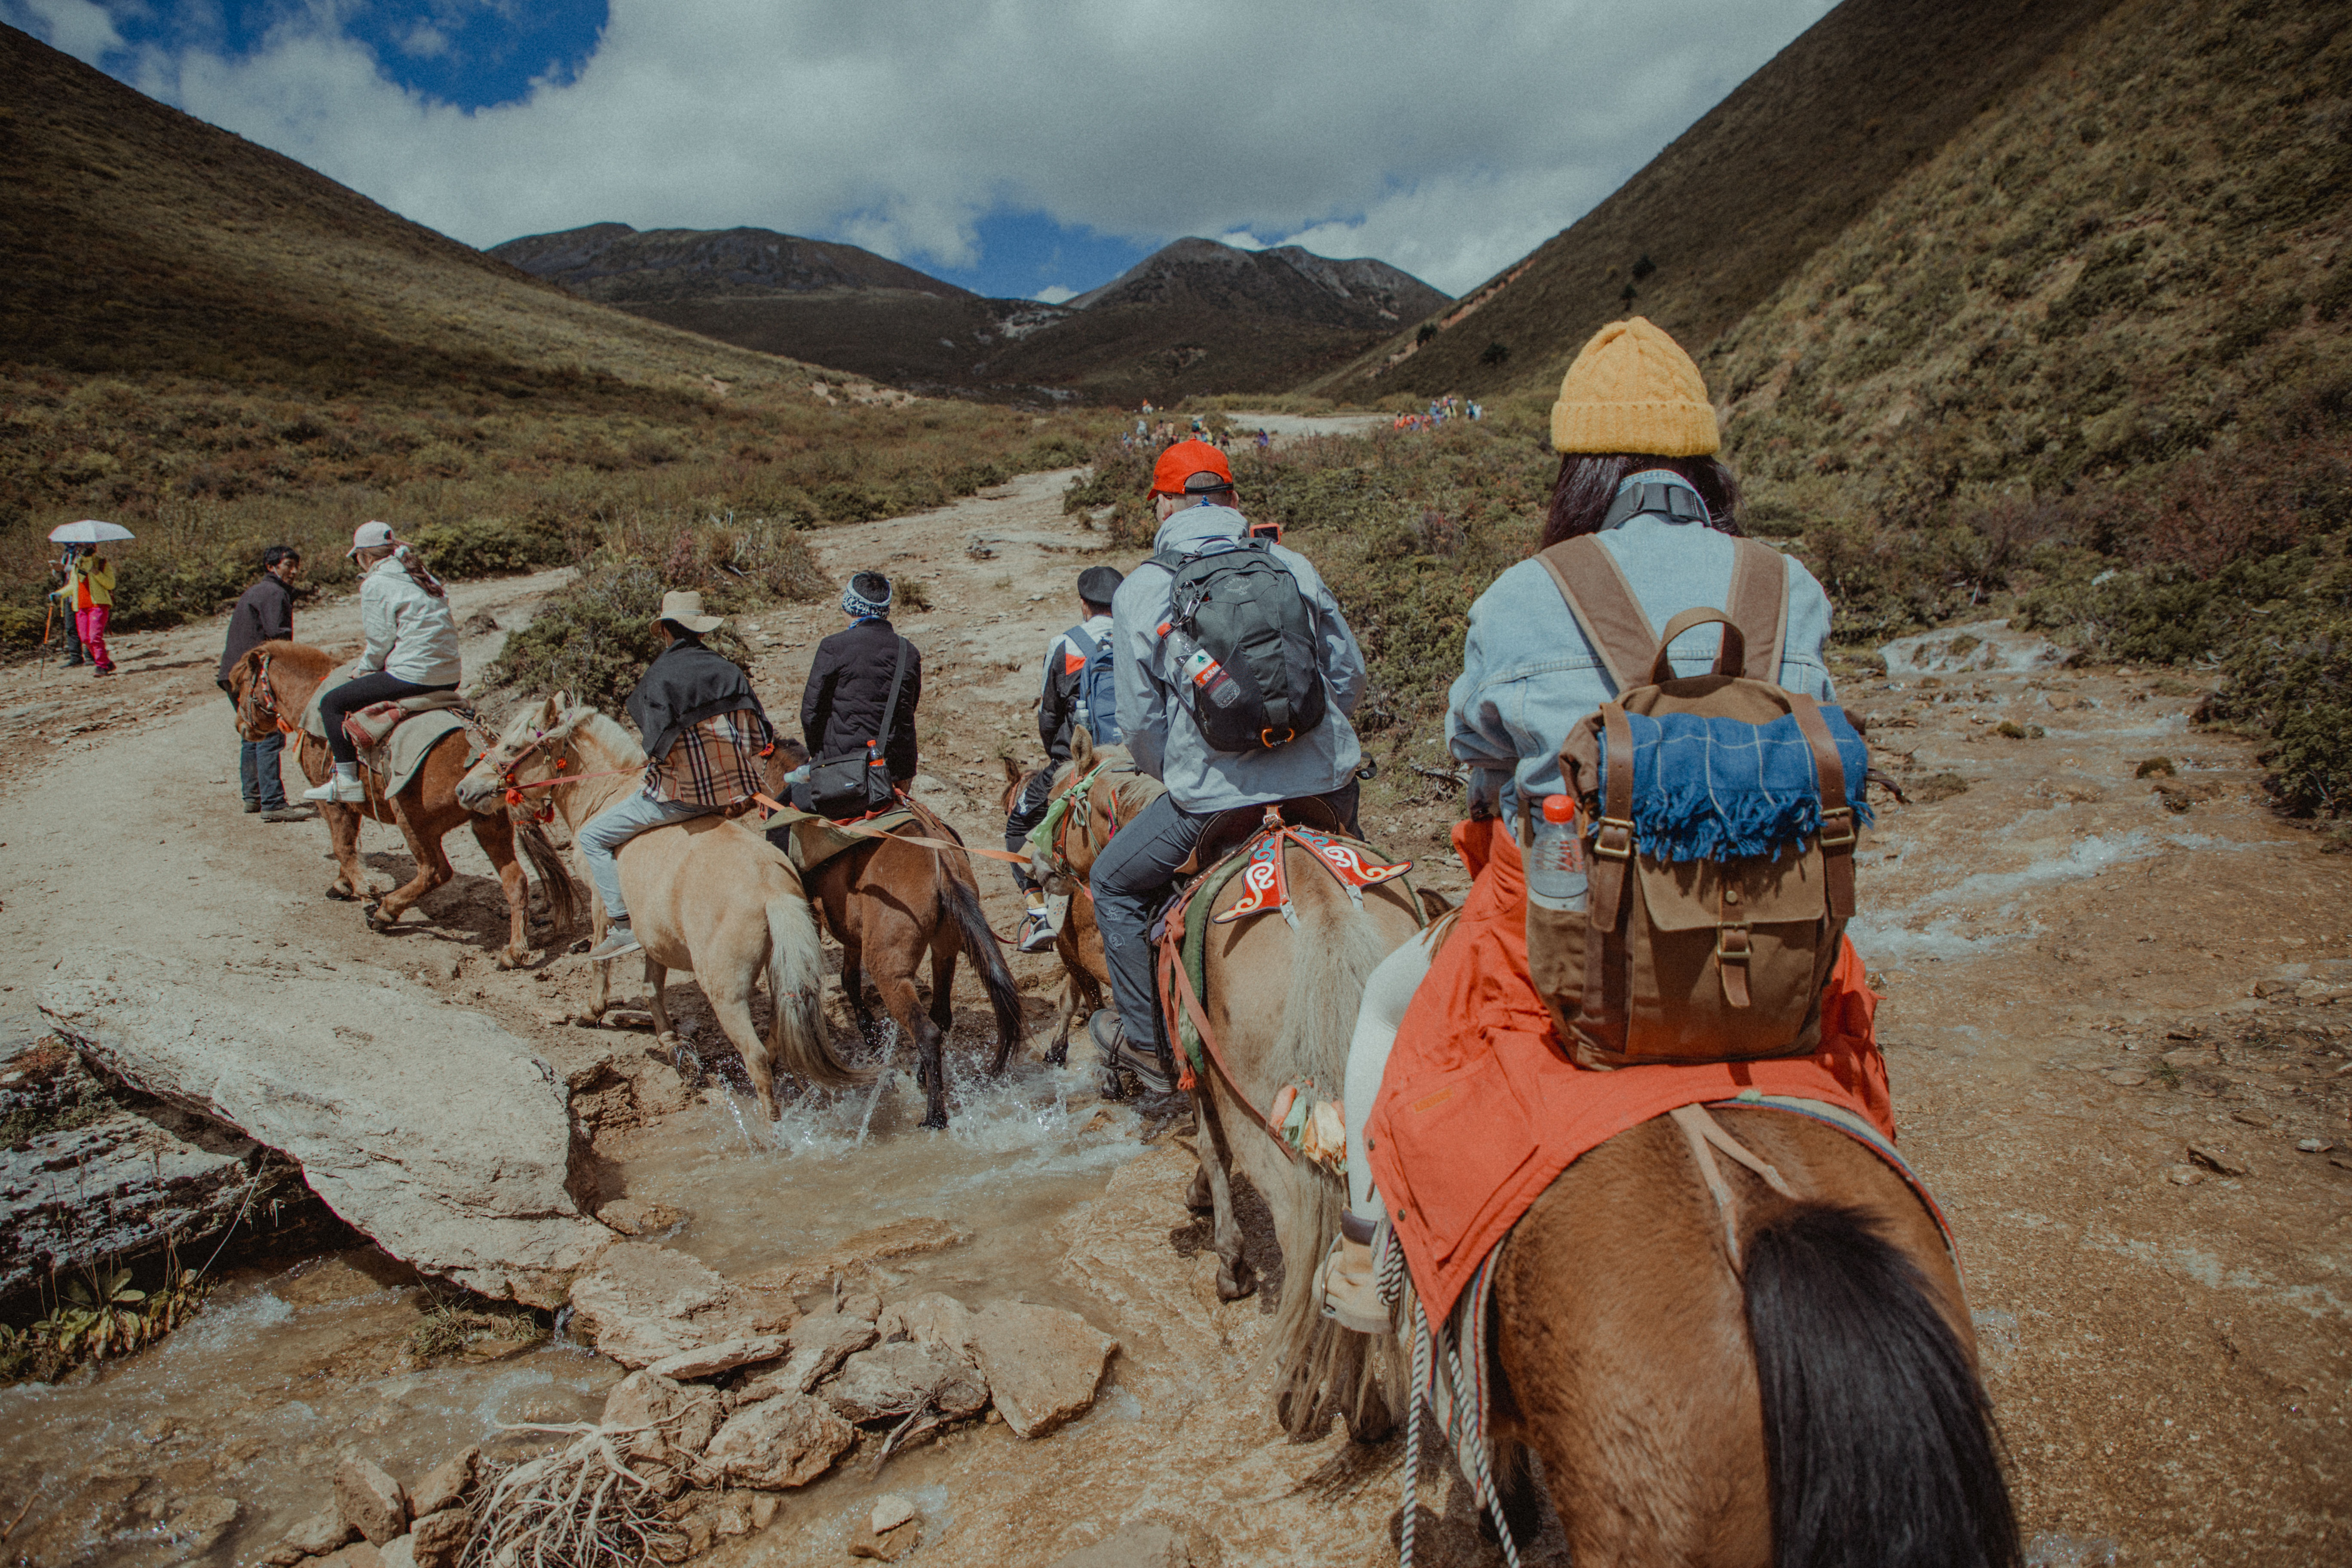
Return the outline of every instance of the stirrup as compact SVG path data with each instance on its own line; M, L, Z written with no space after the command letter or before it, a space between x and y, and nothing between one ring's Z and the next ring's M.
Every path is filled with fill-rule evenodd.
M339 773L333 773L320 784L302 792L301 798L306 801L320 803L360 804L367 800L367 793L364 784L357 778L347 779Z

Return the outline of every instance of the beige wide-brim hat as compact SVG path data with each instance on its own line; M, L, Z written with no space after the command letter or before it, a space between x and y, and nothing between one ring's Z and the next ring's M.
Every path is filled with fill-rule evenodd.
M723 618L702 614L702 595L694 591L671 591L665 594L657 619L671 623L698 635L706 634L723 625Z

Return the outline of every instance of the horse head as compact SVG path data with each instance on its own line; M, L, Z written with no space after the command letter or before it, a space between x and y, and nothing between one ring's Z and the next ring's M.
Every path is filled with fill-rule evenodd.
M555 776L578 727L595 713L591 706L574 702L568 692L559 692L520 709L509 721L498 739L478 757L456 786L456 796L467 809L488 816L517 803L507 798L509 791Z
M241 739L250 742L259 742L278 731L274 705L264 695L260 671L264 648L257 647L240 657L228 675L229 691L236 708L236 723Z

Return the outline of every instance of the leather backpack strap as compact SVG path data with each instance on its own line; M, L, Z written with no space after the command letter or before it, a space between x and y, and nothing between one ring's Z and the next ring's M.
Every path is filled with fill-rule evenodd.
M897 637L897 650L891 686L876 739L868 742L869 746L878 749L887 749L897 704L902 689L909 644L904 636Z
M1821 824L1819 841L1823 858L1824 887L1830 913L1840 920L1851 917L1855 907L1854 875L1852 856L1856 841L1856 818L1848 799L1843 764L1814 698L1800 693L1790 693L1792 710L1800 730L1813 752L1821 793Z
M1596 536L1586 535L1559 542L1536 556L1550 574L1577 623L1599 656L1618 692L1639 684L1657 645L1655 631L1618 564Z
M1744 669L1727 672L1778 685L1785 630L1788 573L1786 557L1769 547L1747 539L1735 539L1735 561L1727 598L1728 614L1745 637L1747 654Z
M1716 675L1738 676L1745 667L1747 640L1738 624L1727 613L1705 606L1697 606L1680 612L1670 619L1661 636L1648 683L1660 684L1675 678L1670 657L1671 645L1687 631L1705 624L1720 624L1723 628L1721 644L1712 670Z
M1580 1011L1582 1016L1605 1024L1622 1018L1626 1010L1623 944L1617 933L1622 921L1626 881L1635 847L1631 813L1633 745L1627 710L1613 701L1601 709L1606 748L1602 816L1597 826L1588 883L1588 929L1585 943L1585 984Z

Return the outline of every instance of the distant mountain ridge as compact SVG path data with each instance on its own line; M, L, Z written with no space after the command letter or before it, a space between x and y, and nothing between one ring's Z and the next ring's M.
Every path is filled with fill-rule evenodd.
M1294 246L1251 252L1202 237L1178 239L1110 282L1063 304L984 298L856 247L752 228L638 231L622 223L603 223L500 243L489 254L584 297L726 342L928 392L991 397L1167 401L1192 392L1276 391L1344 362L1399 326L1447 304L1449 297L1402 270L1373 258L1328 259Z

